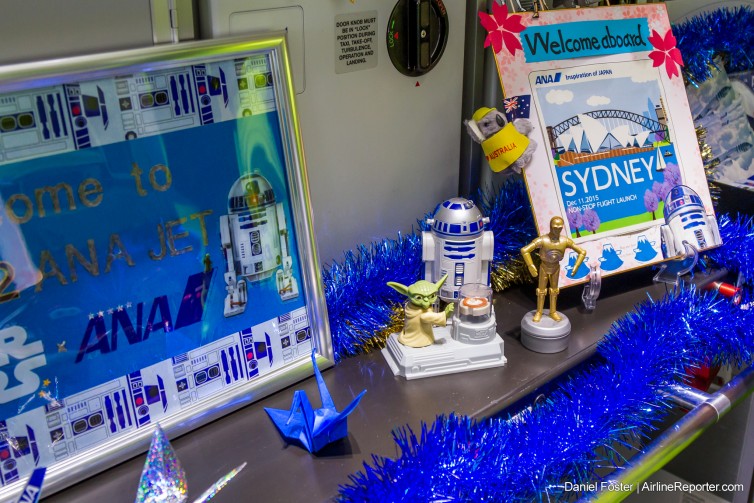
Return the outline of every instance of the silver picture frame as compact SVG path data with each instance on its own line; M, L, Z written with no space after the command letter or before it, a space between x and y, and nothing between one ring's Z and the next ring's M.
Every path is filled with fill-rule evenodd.
M18 293L18 297L0 303L0 332L23 325L26 339L14 341L32 348L36 342L43 339L45 364L34 368L39 382L34 392L14 399L5 396L6 412L0 415L0 450L7 449L14 461L16 474L7 475L13 470L1 469L0 500L5 501L18 495L34 466L47 465L44 495L53 493L146 451L155 424L159 422L170 438L174 438L305 378L313 373L310 350L316 348L317 362L321 369L331 366L334 360L312 222L312 213L303 148L296 109L292 75L284 33L273 33L262 36L192 42L0 67L0 157L0 168L2 216L8 232L0 232L0 240L7 244L0 247L0 262L5 263L20 254L8 252L28 247L29 254L20 253L29 262L25 267L28 274L15 276L16 282L7 283L5 293ZM234 130L236 155L239 159L248 158L252 153L242 151L247 147L238 138L253 134L254 129L245 129L246 122L258 121L266 114L272 137L279 137L279 141L269 139L269 150L278 152L283 171L278 178L283 179L285 187L277 195L283 220L291 219L285 232L279 231L282 248L291 248L277 253L278 264L267 279L259 280L240 274L232 280L247 281L248 308L246 314L230 315L213 311L213 322L207 321L209 306L221 305L219 301L227 290L228 272L227 260L223 263L228 246L215 231L225 223L216 217L223 211L217 193L212 201L217 206L213 213L202 222L202 232L190 229L197 221L171 214L176 208L203 204L192 202L197 175L207 172L197 168L185 168L195 180L195 185L186 184L186 192L181 193L180 202L154 207L169 212L157 219L157 230L168 235L166 261L154 262L159 253L159 245L146 245L143 251L149 250L151 259L140 262L135 256L138 251L129 250L135 266L123 259L123 251L112 247L112 233L109 254L102 254L99 249L108 245L97 242L98 264L93 253L89 256L84 238L74 244L75 235L82 223L78 220L66 222L67 209L74 220L87 212L103 211L101 216L90 216L92 222L105 221L105 204L117 199L115 192L126 192L125 188L116 190L120 183L134 183L133 171L123 171L117 161L110 161L106 170L121 169L117 174L87 175L88 184L68 190L66 185L55 185L59 180L50 178L36 199L31 195L33 186L23 180L24 169L37 173L65 173L76 170L77 159L97 157L96 164L102 158L123 160L122 155L140 155L142 145L153 142L159 155L169 152L173 143L191 147L193 137L182 138L182 135L197 135L204 127L219 139L225 129ZM159 347L164 354L156 353L153 357L161 359L131 371L124 363L128 371L118 375L109 363L103 359L115 353L115 337L119 333L118 351L135 351L113 362L128 361L151 351L136 344L152 344L157 335L147 338L142 332L143 323L140 318L138 330L143 340L124 338L122 329L128 329L127 323L114 321L121 309L130 309L134 320L136 304L123 306L116 292L138 283L141 293L146 288L161 289L167 280L186 273L181 264L194 264L192 271L199 280L193 312L187 308L189 321L196 330L198 343L193 348L185 340L193 337L183 337L174 320L169 320L172 325L161 332L165 342ZM202 361L216 359L218 367L214 374L221 380L228 373L225 355L203 358L191 356L232 336L236 338L219 351L234 352L229 364L237 366L242 379L227 386L218 386L211 392L201 393L198 372L205 372L203 379L208 379L206 369L198 371ZM46 305L36 297L49 295L59 304L80 302L83 306L57 312L56 327L64 326L69 318L79 327L93 326L89 338L81 342L54 332L50 323L51 310L34 314L34 309ZM179 173L166 174L158 169L148 177L146 164L140 177L144 184L143 192L151 191L147 179L157 188L156 195L139 199L132 193L120 204L120 208L132 206L134 201L149 200L169 195L179 183ZM269 363L266 370L250 377L252 345L244 356L243 336L237 328L245 316L253 317L257 311L266 313L268 320L248 320L248 332L255 340L253 365L261 366L260 351L268 351ZM195 125L172 128L166 123L146 129L146 105L155 106L164 105L162 112L148 117L161 117L169 122L179 112L190 114ZM43 227L33 225L49 224L42 216L52 217L71 228L62 234L78 254L64 247L58 235L58 251L50 250L52 238L40 237ZM265 86L263 110L245 109L239 97L244 86L248 89L256 85ZM289 334L294 340L282 341L286 316L293 312L301 313L305 309L307 330ZM101 82L100 88L121 85L122 99L128 96L131 102L118 103L116 95L110 96L108 89L100 89L99 102L96 92L86 93L84 83ZM84 390L75 389L68 367L77 366L76 370L86 369L103 374L98 378L88 375L81 380L89 383ZM224 68L224 75L220 81L207 78L202 89L195 74L198 68ZM156 398L143 395L144 403L128 389L137 386L149 392L147 379L161 378L161 389L157 384ZM292 276L298 287L298 297L285 300L279 283L281 274L283 270L283 282ZM263 60L268 64L263 77L243 74L244 62ZM201 120L204 95L210 107L219 107L221 118L206 124ZM127 132L125 114L140 111L144 112L141 122L135 126L146 133ZM0 372L11 376L13 362L0 349ZM88 145L76 144L79 125L89 123ZM198 156L223 155L217 141L198 152ZM198 184L212 185L221 173L216 165ZM149 420L140 425L137 420L139 405L148 409ZM98 311L92 301L99 295L113 299ZM116 382L106 393L86 398L88 390L98 389ZM104 320L107 335L100 337L94 323L101 316ZM55 264L40 258L37 248L48 246L48 258L56 258ZM107 281L110 288L85 290L87 280L91 284ZM206 337L208 333L227 323L229 333ZM115 280L112 272L104 273L105 262L114 269L120 267L122 271ZM18 140L9 141L16 128L24 129ZM266 323L270 330L254 331L257 322ZM60 352L60 339L68 340L68 352ZM67 383L76 391L71 394L60 392L57 387L65 388ZM244 178L247 190L244 197L251 198L250 179ZM293 354L291 347L297 344L296 336L302 343L301 350ZM182 75L180 83L168 75L174 70ZM133 84L138 81L141 91L132 86L129 92L124 81ZM180 341L181 349L171 350L172 341ZM206 254L203 272L200 265L201 254ZM40 279L44 280L44 288L35 292ZM128 376L137 374L144 378L138 382ZM126 234L118 234L121 244L126 243ZM149 80L153 75L162 75L162 81ZM56 151L45 141L56 140ZM225 109L213 102L225 99ZM27 447L32 439L35 443L34 453ZM16 406L25 400L29 402L22 410ZM108 181L98 186L96 176ZM293 272L283 269L293 261ZM157 282L159 286L143 287L151 281ZM258 307L266 298L270 307ZM146 318L149 307L148 300L142 316ZM191 106L186 106L185 92L191 100ZM180 304L178 318L186 300L185 296ZM94 344L110 344L106 350ZM86 406L86 416L77 411ZM134 414L125 418L125 408ZM74 270L78 272L76 280L70 276ZM168 323L164 316L159 319L167 327ZM8 411L12 409L20 413L11 416ZM171 239L183 239L181 246ZM103 230L99 232L104 236L112 230ZM32 429L33 435L24 429L24 425ZM114 393L119 395L117 402L117 415ZM100 132L94 131L96 124L100 124ZM241 174L246 168L236 166ZM18 445L23 431L23 445ZM182 405L179 396L187 397ZM86 443L78 441L88 435ZM26 150L18 150L18 145L25 146ZM170 189L157 193L173 183ZM195 192L204 198L206 192ZM78 203L74 211L73 206L70 201ZM25 269L21 264L15 272ZM188 392L179 391L185 385ZM91 431L101 431L97 437ZM109 112L106 119L104 106ZM29 317L49 319L33 320ZM280 297L275 297L275 287ZM58 366L61 377L56 374ZM156 399L155 405L148 402ZM157 95L163 87L164 93ZM183 385L180 378L187 380Z

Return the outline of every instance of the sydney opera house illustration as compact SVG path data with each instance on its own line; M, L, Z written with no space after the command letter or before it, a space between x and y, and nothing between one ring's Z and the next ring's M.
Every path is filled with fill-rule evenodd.
M671 150L663 151L662 147L670 145L667 118L662 100L655 106L650 98L646 111L641 114L624 110L604 109L580 113L568 118L553 126L547 126L548 138L556 165L560 167L655 150L659 151L657 167L661 171L665 163L664 156L674 156Z

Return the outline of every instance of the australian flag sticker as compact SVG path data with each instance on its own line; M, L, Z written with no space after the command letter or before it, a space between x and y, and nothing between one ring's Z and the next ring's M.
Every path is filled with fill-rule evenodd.
M503 102L505 114L508 120L512 121L517 118L521 118L528 119L530 115L530 109L531 95L521 95L504 99Z

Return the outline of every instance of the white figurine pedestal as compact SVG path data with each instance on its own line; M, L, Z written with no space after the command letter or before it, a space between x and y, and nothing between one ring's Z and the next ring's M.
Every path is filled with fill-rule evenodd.
M504 343L500 336L496 335L491 341L483 344L465 344L452 339L449 326L434 328L435 343L429 346L418 348L405 346L397 341L400 334L396 333L391 334L382 353L394 374L403 376L408 380L488 368L503 366L507 361L504 355Z
M549 309L544 309L542 319L536 323L532 321L533 316L537 311L533 310L529 312L523 317L521 324L521 342L526 348L539 353L556 353L565 350L568 346L571 329L571 325L569 320L563 313L559 313L562 319L557 322L549 317Z

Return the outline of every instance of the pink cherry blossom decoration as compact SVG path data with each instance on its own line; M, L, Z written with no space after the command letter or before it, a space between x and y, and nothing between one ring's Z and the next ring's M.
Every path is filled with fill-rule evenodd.
M479 12L480 21L482 25L488 32L485 42L484 47L492 46L494 53L501 52L503 43L509 53L515 55L516 50L523 50L521 43L515 34L521 32L526 28L521 23L522 16L518 15L508 15L508 11L507 6L493 2L492 7L492 15L484 12Z
M677 66L684 66L680 50L676 46L676 39L669 29L663 38L656 30L652 30L652 34L648 40L655 49L649 53L649 57L652 59L654 68L664 65L669 78L680 75Z

